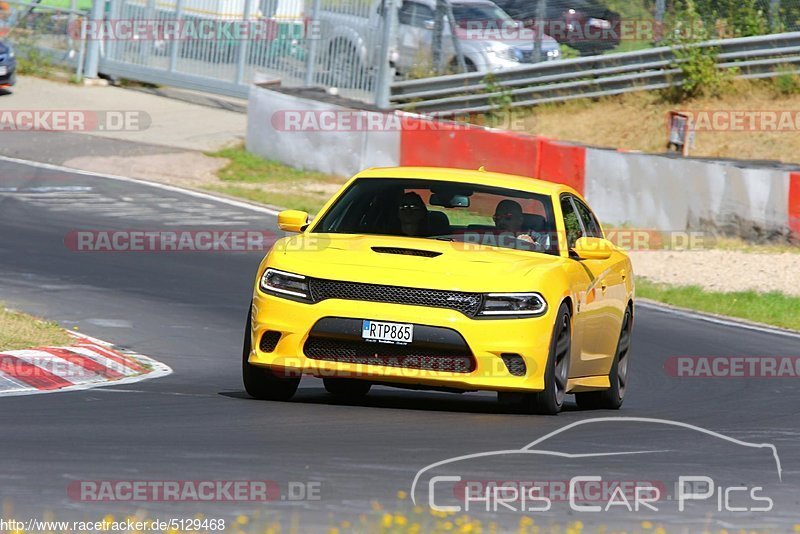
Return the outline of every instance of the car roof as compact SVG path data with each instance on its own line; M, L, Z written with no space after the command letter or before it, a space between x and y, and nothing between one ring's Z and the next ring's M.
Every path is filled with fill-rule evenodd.
M556 196L563 192L578 194L575 190L566 185L522 176L479 170L438 167L386 167L384 168L370 168L359 173L353 178L390 178L413 179L427 179L452 182L457 182L499 187L522 191Z

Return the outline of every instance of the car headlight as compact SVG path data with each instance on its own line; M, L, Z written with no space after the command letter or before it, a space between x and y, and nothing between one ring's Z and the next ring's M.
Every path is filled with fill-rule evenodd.
M9 58L14 58L15 56L15 52L14 48L10 45L7 45L7 53Z
M308 286L308 282L305 276L278 270L277 269L267 268L263 274L260 281L260 289L265 292L287 297L309 301L311 300L310 292Z
M498 43L494 43L493 45L489 47L487 51L491 54L500 59L511 61L518 62L520 58L515 48L504 45Z
M544 314L547 309L547 304L543 296L538 293L490 293L485 295L484 302L478 314L480 316L539 316Z

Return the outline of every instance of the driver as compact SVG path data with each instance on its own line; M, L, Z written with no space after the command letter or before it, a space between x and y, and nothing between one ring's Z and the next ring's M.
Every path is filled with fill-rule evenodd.
M497 230L502 233L511 233L517 239L526 243L533 244L538 251L545 250L549 243L548 235L543 236L537 232L528 232L523 229L524 218L522 207L518 202L508 199L504 199L498 203L493 218Z
M423 236L425 223L427 221L428 211L420 195L414 192L407 192L402 196L398 205L398 209L397 214L400 221L400 227L403 236Z

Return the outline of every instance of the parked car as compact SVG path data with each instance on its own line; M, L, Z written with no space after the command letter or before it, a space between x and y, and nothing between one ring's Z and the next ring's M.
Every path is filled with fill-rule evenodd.
M468 71L487 72L516 67L523 63L534 63L534 34L522 29L522 24L515 21L503 10L490 0L450 0L456 27L456 33ZM419 58L421 51L431 50L434 28L436 0L405 0L399 11L399 54L397 66L400 71L406 71L414 67L414 60ZM541 60L551 60L560 58L560 49L557 41L549 36L543 35ZM444 52L447 63L455 70L457 60L449 26L445 25L443 42Z
M0 88L13 86L16 81L15 73L16 69L16 62L15 51L11 44L6 41L0 41Z
M370 8L369 16L324 11L321 17L321 37L324 43L323 54L330 73L330 84L345 87L358 85L358 81L379 64L380 40L383 29L383 3L379 0ZM456 34L468 71L489 72L515 67L534 61L534 37L525 38L512 32L509 39L502 35L492 36L489 32L470 35L465 26L470 22L518 25L509 15L489 0L450 0L456 25ZM435 0L405 0L398 10L398 24L397 47L392 54L394 65L400 73L407 73L431 60L435 20ZM446 64L455 70L458 63L449 25L445 24L442 46ZM545 34L542 39L542 60L554 60L560 57L559 43Z
M619 45L621 33L621 19L620 14L609 9L600 0L548 0L545 13L544 30L561 44L567 45L577 50L583 55L592 55L602 53ZM527 27L534 27L537 16L537 2L529 0L496 0L497 4L513 18L524 22Z

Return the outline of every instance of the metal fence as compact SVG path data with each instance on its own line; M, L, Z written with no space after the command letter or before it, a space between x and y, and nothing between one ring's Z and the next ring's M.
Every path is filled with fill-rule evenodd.
M77 36L75 30L85 19L88 13L77 8L77 0L72 0L70 8L53 7L39 4L5 0L9 7L8 11L0 15L0 35L14 43L19 58L27 62L34 74L37 69L44 71L54 64L61 65L75 70L76 76L80 78L83 67L86 43Z
M442 116L488 112L503 107L523 107L572 99L608 96L635 91L663 89L682 82L682 74L679 64L685 59L677 59L672 47L661 47L635 52L557 61L496 73L488 84L484 74L472 73L393 83L391 101L394 108ZM782 73L800 73L800 32L711 41L690 46L717 48L717 67L723 69L737 69L737 76L744 78L772 77Z
M390 35L390 17L381 16L372 1L307 0L110 0L106 14L100 71L106 74L154 83L162 83L244 97L252 81L279 81L285 87L304 86L335 87L342 96L375 103L379 88L384 96L382 104L387 105L388 81L380 88L380 76L388 79L389 73L379 67L389 62L379 60L387 51L384 36ZM133 26L135 38L130 38L129 25Z

